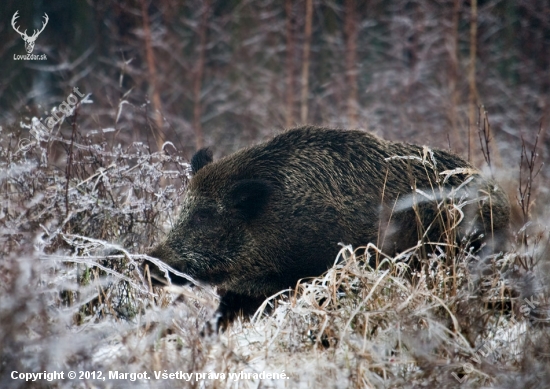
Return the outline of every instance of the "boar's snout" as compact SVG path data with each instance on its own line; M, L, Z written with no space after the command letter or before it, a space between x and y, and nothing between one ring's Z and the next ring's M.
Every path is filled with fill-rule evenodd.
M148 256L155 258L171 266L176 260L176 255L170 247L165 242L156 246L153 250L148 253ZM169 283L165 271L160 269L157 265L149 260L143 262L144 270L146 265L148 267L152 284L155 285L168 285ZM181 285L186 285L189 281L170 272L169 276L172 284Z

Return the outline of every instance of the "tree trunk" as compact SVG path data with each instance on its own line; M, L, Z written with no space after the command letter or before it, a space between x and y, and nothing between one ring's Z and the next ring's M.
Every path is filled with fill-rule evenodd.
M448 73L450 100L450 105L448 109L448 118L450 123L451 131L452 146L455 151L461 152L465 152L465 146L463 141L464 137L460 133L460 128L457 110L460 102L460 97L458 85L459 75L459 63L458 40L458 31L461 0L453 0L453 5L451 19L451 29L448 36L449 38L449 64Z
M201 121L202 111L201 93L203 77L204 75L205 61L206 41L208 17L210 10L210 0L204 0L203 2L202 13L198 32L199 36L199 57L196 66L193 83L193 97L194 101L193 116L193 129L194 127L196 146L197 150L203 148L204 144L204 139Z
M353 128L357 127L358 119L358 101L357 97L358 93L357 77L358 73L357 66L357 36L358 36L356 15L357 13L355 4L356 0L346 0L345 5L345 13L344 28L346 43L346 52L345 56L346 60L346 76L348 87L347 110L348 120L349 126Z
M295 62L294 58L295 48L295 43L293 29L293 21L292 12L293 0L285 0L286 24L286 69L287 73L286 82L286 101L285 124L287 128L291 127L294 123L294 78L295 70L294 66Z
M478 95L476 83L476 60L477 38L477 0L471 0L471 12L470 35L470 58L468 79L469 81L469 114L468 116L469 120L468 143L468 160L471 161L473 131L474 132L477 127L475 118L478 104Z
M301 121L304 125L307 121L308 115L308 106L309 84L308 85L309 78L310 56L310 51L312 28L313 0L306 0L306 7L305 28L303 52L302 74L301 105Z
M152 102L154 111L154 120L156 127L153 131L153 135L157 144L158 149L161 150L163 144L162 127L163 129L162 109L157 80L157 74L154 54L152 46L150 23L146 1L148 0L141 0L141 9L145 41L146 56L150 85Z

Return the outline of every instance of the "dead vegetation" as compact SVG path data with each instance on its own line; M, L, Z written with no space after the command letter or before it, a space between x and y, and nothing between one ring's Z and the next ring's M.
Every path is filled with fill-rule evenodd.
M172 144L165 144L160 152L150 153L148 146L137 142L125 147L82 136L75 116L68 136L53 132L25 142L14 128L1 144L0 279L0 379L7 388L184 387L377 387L462 387L541 388L550 385L549 284L548 233L530 208L537 196L536 177L541 165L537 157L537 140L531 150L523 143L518 195L523 223L515 228L509 250L483 257L464 246L456 247L452 230L433 255L424 256L420 246L391 259L371 245L368 250L343 246L333 268L321 277L300 282L295 289L271 297L249 322L238 322L222 335L199 336L205 322L211 318L217 302L213 290L203 286L152 290L147 274L141 274L139 266L147 249L157 243L170 225L187 182L188 165ZM12 372L101 371L107 380L84 379L28 382L10 379ZM127 373L148 372L150 380L111 380L108 371ZM403 259L415 255L424 263L422 270L411 275ZM378 255L382 261L377 269L370 268L368 255ZM195 374L163 380L162 373ZM485 150L489 150L489 131L482 135ZM266 373L277 374L277 379L264 378Z
M24 53L24 42L8 23L20 2L0 2L5 37L0 44L4 82L0 84L0 228L0 387L5 388L170 388L193 387L236 388L256 387L429 388L550 388L548 195L547 142L549 95L550 22L548 1L354 1L165 1L97 2L27 2L18 25L31 27L46 12L52 19L36 43L35 52L49 56L43 64L10 60ZM138 267L145 254L171 227L188 180L186 157L200 144L215 145L217 157L272 135L282 126L305 121L332 127L362 127L390 139L448 147L482 168L505 188L513 207L510 246L488 257L455 245L451 230L429 258L419 247L389 259L372 246L368 253L386 261L377 269L368 268L363 248L343 246L333 268L321 277L301 282L291 293L280 293L264 303L273 308L269 315L259 311L250 322L239 322L219 336L199 336L205 322L211 318L217 304L214 290L201 286L152 290L147 276ZM36 119L52 114L43 111L62 102L76 85L87 95L68 117L46 132ZM105 381L90 376L75 380L29 382L10 378L13 372L70 371L104 372ZM109 370L130 374L147 371L151 380L109 379ZM425 266L410 278L402 258L416 255ZM262 372L279 374L278 379L253 379ZM201 373L164 379L164 373Z

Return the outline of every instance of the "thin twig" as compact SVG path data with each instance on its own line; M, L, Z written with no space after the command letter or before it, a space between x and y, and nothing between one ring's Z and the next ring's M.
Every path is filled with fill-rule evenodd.
M483 105L479 105L478 126L478 135L480 143L480 147L483 154L485 160L491 172L491 177L494 178L493 174L491 158L490 150L491 134L491 129L487 113L485 110Z
M522 212L524 226L530 221L530 212L532 204L533 186L533 181L539 174L545 162L541 162L537 169L535 166L539 155L537 151L539 140L542 130L542 122L535 138L534 144L528 155L526 144L522 134L521 136L522 146L519 171L519 183L517 200ZM527 245L527 233L525 228L521 235L522 243ZM527 179L524 178L525 171L527 171Z
M66 167L66 172L65 195L65 203L66 207L65 211L65 219L67 219L69 214L69 198L68 194L69 190L69 185L71 174L71 168L73 160L73 145L75 140L76 134L76 123L77 119L78 105L77 105L74 110L73 114L72 127L71 142L69 147L69 151L68 160Z

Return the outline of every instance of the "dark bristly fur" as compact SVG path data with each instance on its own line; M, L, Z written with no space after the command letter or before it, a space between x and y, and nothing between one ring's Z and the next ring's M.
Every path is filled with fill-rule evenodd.
M151 254L175 268L199 280L216 285L221 296L220 308L221 322L227 324L239 313L252 314L265 298L283 289L294 286L300 278L322 275L333 263L341 242L355 247L375 243L390 255L416 245L421 238L423 242L439 242L452 220L439 212L435 204L449 194L450 188L457 188L471 175L472 179L455 197L468 200L483 197L462 208L466 217L456 230L457 240L468 234L486 238L506 234L510 211L507 197L493 182L484 179L466 161L446 151L433 150L433 158L428 149L419 146L385 141L365 132L325 129L306 126L287 131L267 142L240 151L215 162L205 150L199 151L192 159L193 176L184 200L179 220L164 242L155 248ZM430 202L416 188L436 199ZM463 169L451 174L438 174L452 169ZM442 185L445 175L449 179Z

